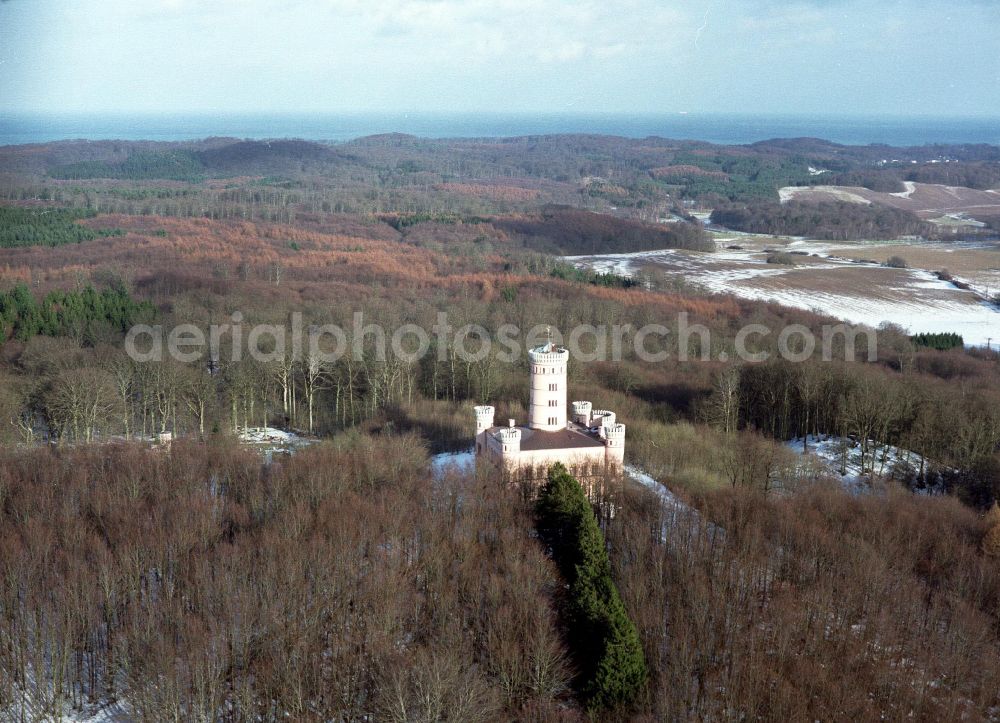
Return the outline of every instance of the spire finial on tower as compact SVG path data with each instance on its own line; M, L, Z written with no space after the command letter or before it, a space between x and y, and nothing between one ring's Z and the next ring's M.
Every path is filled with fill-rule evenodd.
M547 351L551 351L552 347L552 335L551 326L546 326L546 334L547 338L546 349Z

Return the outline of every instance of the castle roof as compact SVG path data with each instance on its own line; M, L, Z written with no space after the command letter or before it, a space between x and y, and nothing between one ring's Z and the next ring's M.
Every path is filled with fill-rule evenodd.
M521 431L521 440L520 447L521 451L530 451L587 448L594 447L604 447L604 442L597 436L576 425L571 425L565 429L554 431L546 431L534 429L527 427L518 427ZM494 433L502 429L500 426L489 430Z

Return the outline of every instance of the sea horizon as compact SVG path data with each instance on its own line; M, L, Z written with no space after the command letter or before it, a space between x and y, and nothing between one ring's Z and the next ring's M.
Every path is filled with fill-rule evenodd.
M725 145L749 144L770 139L809 137L846 145L917 146L939 144L1000 144L1000 118L973 117L710 113L632 114L608 113L384 113L373 112L307 113L26 113L0 112L0 146L72 140L187 141L213 137L256 139L292 138L337 143L377 134L400 133L427 138L495 138L566 134L584 134L699 141Z

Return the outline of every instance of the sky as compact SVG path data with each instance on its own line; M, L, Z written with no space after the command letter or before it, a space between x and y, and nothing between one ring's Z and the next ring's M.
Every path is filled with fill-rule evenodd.
M0 112L187 113L303 112L710 113L971 116L1000 116L1000 0L573 0L0 0Z

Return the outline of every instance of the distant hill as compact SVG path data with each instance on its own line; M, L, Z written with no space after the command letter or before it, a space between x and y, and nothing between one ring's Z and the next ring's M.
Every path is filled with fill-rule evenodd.
M295 213L359 212L381 214L394 207L411 214L510 215L534 213L552 204L578 207L647 224L668 217L686 217L691 207L713 208L779 202L782 189L816 186L859 186L883 193L870 201L914 211L904 199L883 195L904 193L908 183L939 184L987 191L1000 186L1000 147L981 145L932 145L910 148L841 145L817 138L774 139L746 145L717 145L706 142L584 134L540 135L505 138L427 138L388 132L337 144L293 139L252 140L222 137L180 142L74 141L0 147L0 196L11 201L59 201L68 205L107 211L191 215L205 212L286 218ZM549 247L626 248L699 244L684 232L660 228L658 235L629 230L621 241L610 237L597 244L588 232L572 242L564 238L546 242ZM264 194L232 195L210 180L245 176L270 189ZM983 234L971 226L963 226L962 234ZM122 181L119 185L77 181Z
M220 142L213 139L203 148L164 143L164 149L150 150L133 149L121 160L117 160L120 154L115 147L109 158L98 158L58 164L48 169L48 176L61 179L79 179L102 178L144 180L155 179L192 181L207 176L294 173L306 170L317 170L345 159L345 155L326 145L304 140L244 141Z
M249 141L242 141L197 152L198 158L208 171L218 173L261 174L301 170L302 165L313 168L342 161L351 158L330 146L310 141L297 140Z
M699 224L679 223L667 225L652 225L564 206L549 206L536 215L524 218L504 219L493 223L496 227L523 239L525 246L542 251L553 251L566 255L581 255L623 253L670 248L678 248L702 251L714 251L714 244Z
M761 141L745 146L759 152L776 154L809 156L815 159L850 159L857 163L871 163L886 160L925 163L945 157L961 162L1000 162L1000 146L984 144L931 144L919 146L898 147L881 144L859 145L843 145L816 138L788 138Z

